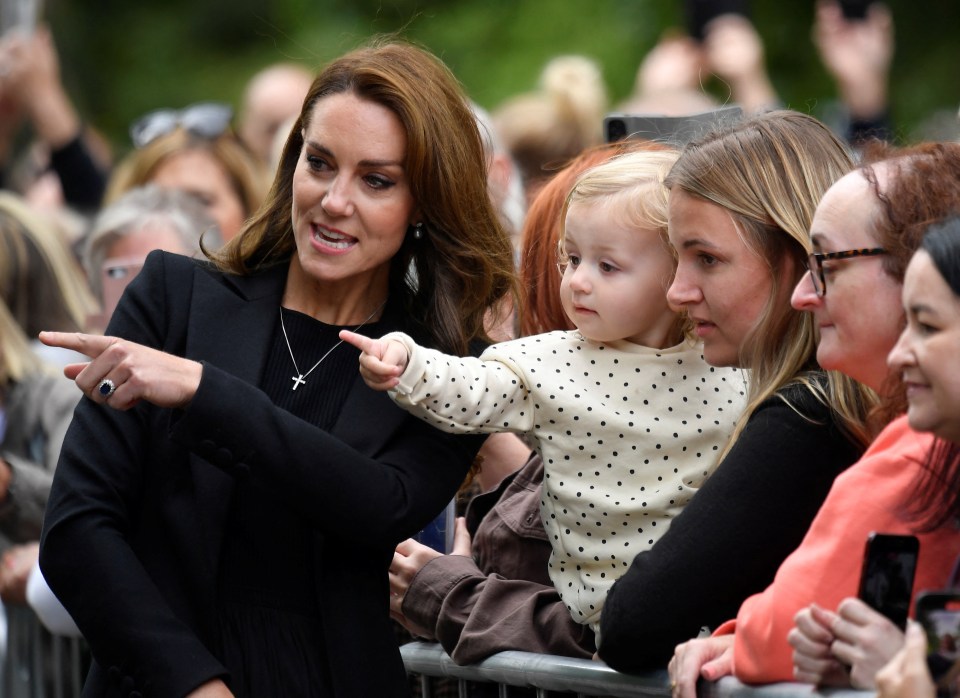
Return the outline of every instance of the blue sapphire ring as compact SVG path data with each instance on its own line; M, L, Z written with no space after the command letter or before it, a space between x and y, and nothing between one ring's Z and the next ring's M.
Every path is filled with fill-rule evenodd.
M96 388L97 392L104 398L109 398L116 390L116 384L111 380L105 378L99 382Z

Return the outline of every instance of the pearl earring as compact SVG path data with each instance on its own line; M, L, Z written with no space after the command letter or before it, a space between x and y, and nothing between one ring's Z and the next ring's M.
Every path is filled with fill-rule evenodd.
M413 227L413 237L416 241L422 239L423 235L423 223L418 221Z

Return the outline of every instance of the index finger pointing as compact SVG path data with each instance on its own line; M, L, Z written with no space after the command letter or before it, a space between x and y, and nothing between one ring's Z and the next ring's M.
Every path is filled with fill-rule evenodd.
M45 345L64 348L79 352L91 358L95 358L115 342L115 338L89 334L42 331L38 336L41 342Z
M352 345L363 352L368 354L372 354L380 359L379 345L379 341L361 334L347 330L341 330L339 334L340 339Z

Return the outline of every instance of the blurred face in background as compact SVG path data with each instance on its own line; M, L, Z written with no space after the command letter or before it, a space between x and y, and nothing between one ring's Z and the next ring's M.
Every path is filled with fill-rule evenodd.
M197 149L174 154L163 160L155 170L150 181L162 187L178 189L191 193L198 197L211 217L217 222L224 242L228 241L237 235L247 217L242 199L232 184L231 179L226 169L208 151Z
M109 245L106 256L108 260L119 258L138 258L143 259L153 250L163 250L179 254L188 255L192 254L192 250L188 248L180 234L173 228L158 222L148 224L141 228L121 236ZM198 231L198 236L202 231Z

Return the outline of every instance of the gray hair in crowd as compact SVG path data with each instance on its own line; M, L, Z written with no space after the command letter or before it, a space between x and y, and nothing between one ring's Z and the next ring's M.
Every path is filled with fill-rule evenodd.
M200 240L202 236L204 247L215 248L222 244L219 230L202 203L195 195L177 189L163 188L151 184L132 189L118 199L101 210L94 220L85 242L83 262L91 287L96 297L102 299L101 269L112 244L123 237L148 227L163 226L170 228L179 234L185 246L193 256L201 256Z

